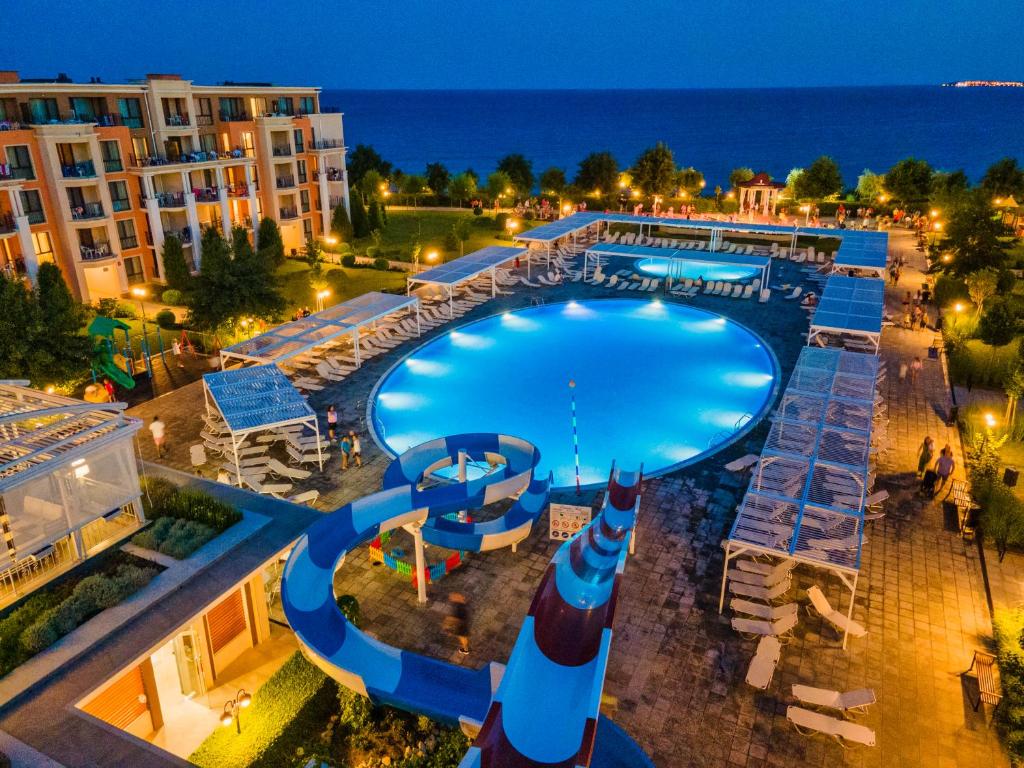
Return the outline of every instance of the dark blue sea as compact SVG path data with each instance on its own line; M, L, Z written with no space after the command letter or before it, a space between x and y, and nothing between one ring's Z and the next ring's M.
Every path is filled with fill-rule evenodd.
M853 186L865 167L880 173L908 155L924 158L941 171L962 168L976 181L990 163L1008 154L1024 162L1024 88L955 88L907 86L797 89L573 91L323 91L322 102L345 112L346 144L371 144L384 158L408 173L422 173L426 162L441 161L454 173L470 167L482 175L491 172L500 156L517 151L532 160L536 174L550 166L563 167L572 178L579 160L592 151L612 151L622 167L631 164L640 151L660 140L671 146L678 166L692 165L704 172L710 186L725 182L731 169L744 165L782 179L791 168L805 166L822 153L832 155L840 165L846 185Z

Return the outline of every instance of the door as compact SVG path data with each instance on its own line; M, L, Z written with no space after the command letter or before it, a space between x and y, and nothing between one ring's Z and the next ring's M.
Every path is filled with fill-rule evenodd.
M173 138L165 141L165 149L167 157L172 160L178 160L182 155L182 145L178 138Z
M205 682L202 670L202 661L198 643L194 631L188 630L178 635L174 640L173 651L178 671L179 682L181 693L188 698L192 698L203 695L205 691Z

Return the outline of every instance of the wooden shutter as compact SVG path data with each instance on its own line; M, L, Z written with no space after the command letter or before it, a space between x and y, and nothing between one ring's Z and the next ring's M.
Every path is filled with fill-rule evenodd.
M145 693L140 666L135 666L82 708L87 713L121 729L126 729L134 720L147 711L149 705L141 698Z
M216 653L246 629L246 622L242 597L240 590L235 590L227 597L208 612L206 616L209 640L213 652Z

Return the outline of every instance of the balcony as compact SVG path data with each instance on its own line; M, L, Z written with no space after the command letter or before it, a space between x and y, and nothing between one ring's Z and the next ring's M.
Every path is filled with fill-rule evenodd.
M164 115L165 125L169 127L190 127L191 125L190 116L186 114L172 113Z
M213 126L213 119L212 115L205 115L201 114L196 116L196 123L198 127Z
M289 220L298 218L299 214L296 207L284 207L279 209L279 216L281 220Z
M219 202L219 191L217 186L211 186L213 187L201 188L193 188L193 193L197 201L197 202L212 203Z
M70 205L71 218L76 221L88 220L102 218L106 215L101 202L87 202L80 205Z
M44 211L41 210L37 211L26 211L26 216L30 225L40 224L45 223L46 219Z
M163 208L182 208L186 206L184 192L160 192L155 194L153 199L157 201L158 207Z
M119 158L114 159L104 160L104 169L106 173L112 173L121 172L124 170L123 161Z
M125 127L135 129L139 129L143 128L143 122L141 117L137 116L131 116L119 115L120 123Z
M112 199L112 210L115 212L121 212L131 210L131 205L129 199Z
M64 178L91 178L96 176L95 164L91 160L68 165L62 165L62 174Z
M36 178L33 170L31 166L25 167L16 167L5 164L0 164L0 181L13 180L33 180Z
M165 238L175 238L179 240L184 244L192 244L192 231L188 226L180 229L165 229L164 234Z
M246 184L232 184L225 187L230 197L248 197L248 189Z
M179 164L202 163L220 160L240 159L248 157L241 149L237 148L229 152L204 151L187 153L180 155L171 156L161 155L154 155L139 157L132 154L131 161L133 166L137 168L147 168Z
M292 149L288 146L274 146L272 149L273 156L278 157L287 157L292 156Z
M321 139L311 142L310 147L314 150L326 150L341 149L345 147L342 141L337 139Z
M221 111L219 117L222 122L231 122L248 121L252 119L247 112L229 112Z
M277 189L286 189L295 187L295 179L291 176L278 176L275 181Z
M9 234L15 232L17 227L14 217L9 214L0 215L0 234Z
M131 236L124 236L120 237L120 240L122 251L130 250L139 247L139 242L137 236L133 235Z
M80 256L83 261L95 261L112 258L116 255L108 242L99 242L90 246L86 245L80 245Z
M344 182L344 172L340 169L332 167L328 167L324 172L329 182ZM321 173L320 171L315 171L313 175L314 180L319 180Z

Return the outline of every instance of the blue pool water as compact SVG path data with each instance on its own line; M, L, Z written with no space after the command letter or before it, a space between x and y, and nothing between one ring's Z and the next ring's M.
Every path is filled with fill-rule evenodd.
M690 279L695 280L699 278L705 281L740 281L753 279L761 271L757 268L747 267L736 265L676 259L671 265L672 278L677 279ZM639 261L636 267L645 273L660 277L667 277L669 270L669 262L663 259L647 258Z
M574 486L575 476L569 380L574 379L582 485L604 483L613 460L630 469L642 462L648 475L689 463L723 445L763 413L774 395L778 371L774 355L753 332L721 316L686 306L653 300L611 299L549 304L496 315L462 326L427 343L394 366L380 381L372 399L371 422L379 440L396 454L431 438L466 432L495 432L516 435L534 443L541 450L541 470L553 470L556 487Z

